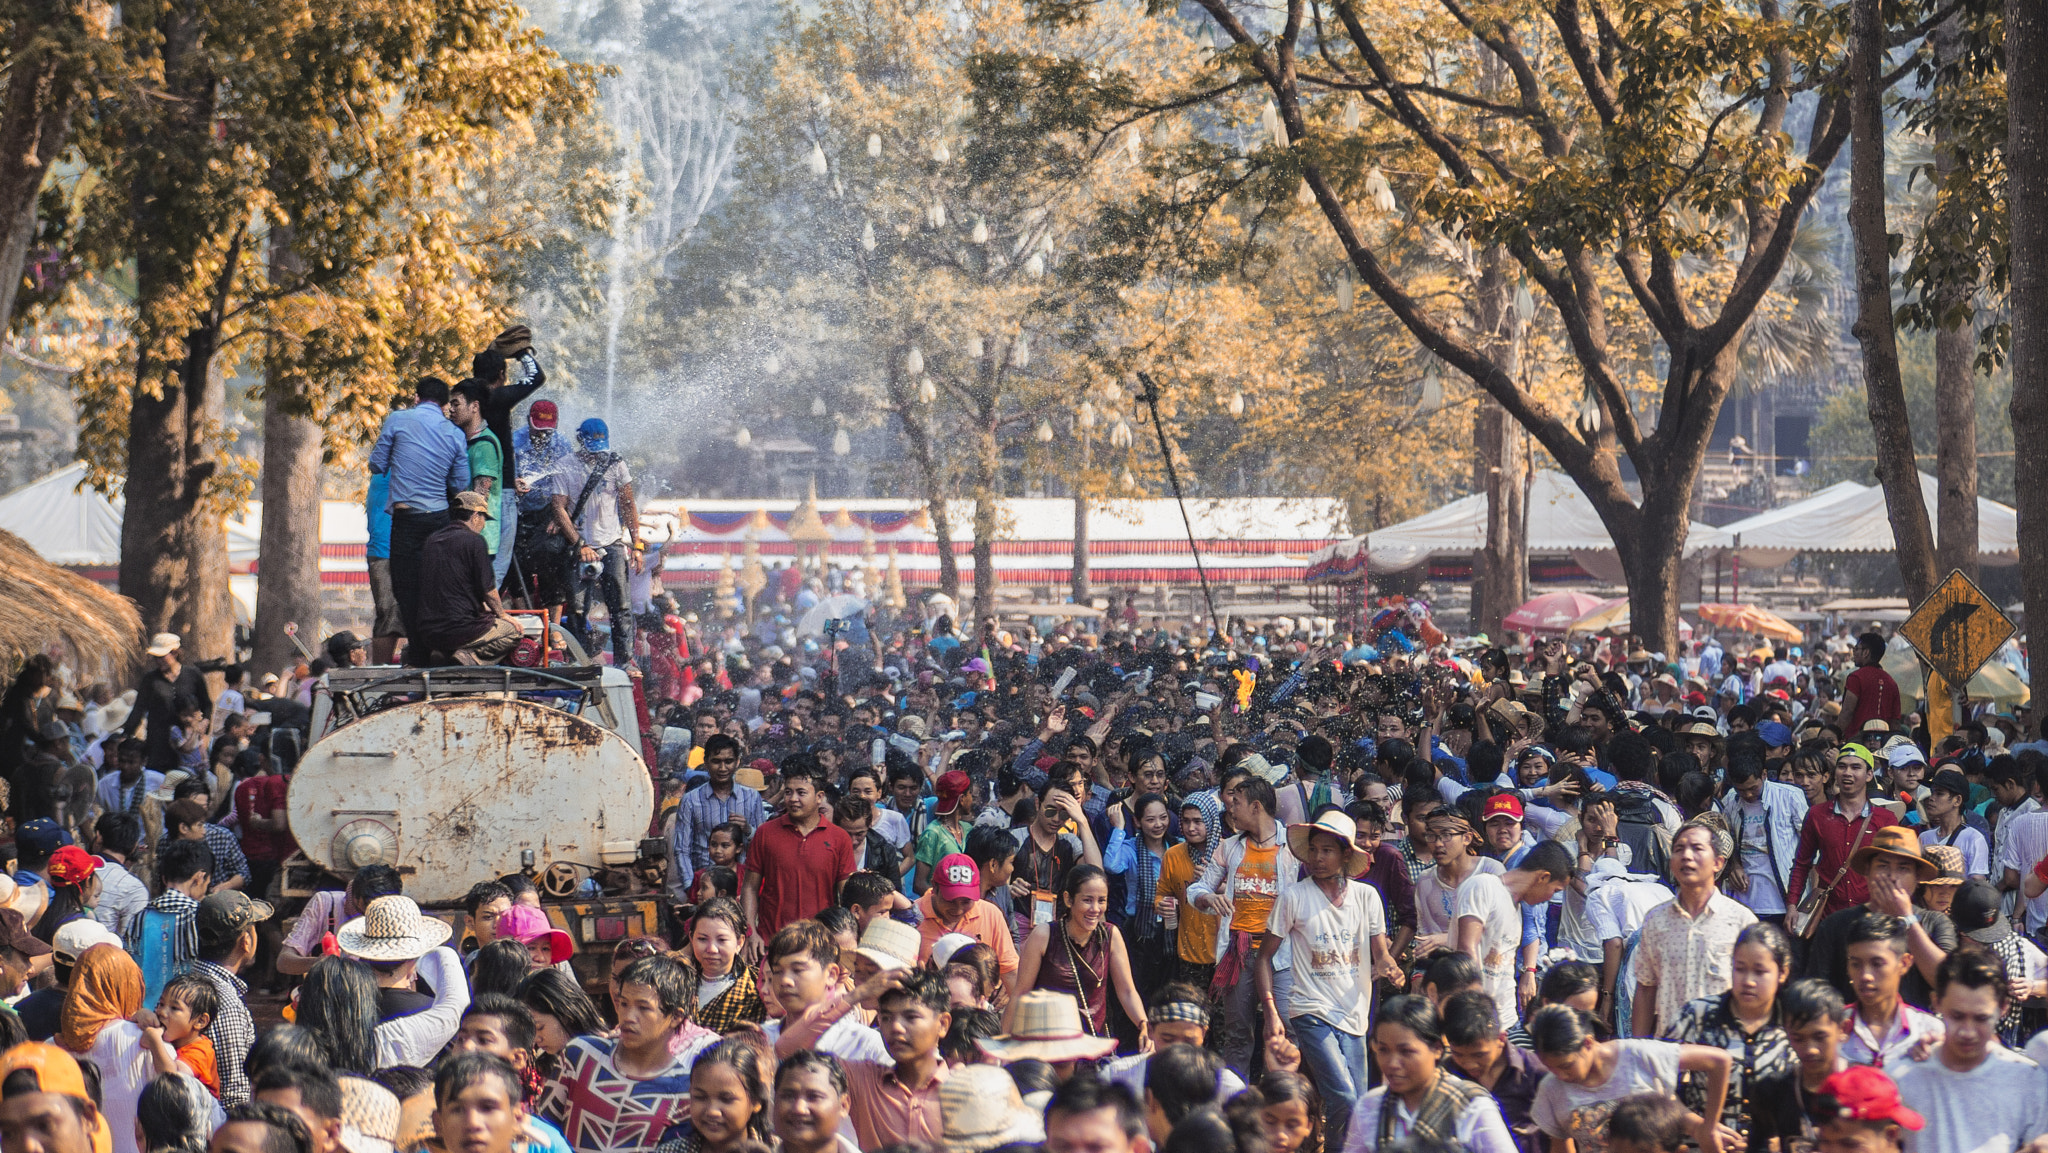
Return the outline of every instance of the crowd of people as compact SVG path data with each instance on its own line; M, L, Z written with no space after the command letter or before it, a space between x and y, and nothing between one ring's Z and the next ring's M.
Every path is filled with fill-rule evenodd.
M1887 639L1846 628L1810 647L1699 641L1674 656L1613 639L1500 646L1445 635L1422 603L1384 603L1341 640L1328 620L1198 632L1142 620L1132 597L1101 623L957 627L946 597L909 612L877 608L800 636L792 622L860 574L783 564L734 601L688 612L661 587L658 546L644 541L630 473L595 418L564 439L527 331L510 328L453 385L426 377L384 423L370 461L370 636L336 633L304 664L272 671L188 659L178 635L157 635L134 687L79 683L51 656L31 658L0 697L0 847L0 1153L390 1153L426 1149L519 1153L1037 1153L1735 1153L2004 1153L2048 1141L2048 957L2039 944L2048 914L2048 752L2027 709L1919 713L1882 666ZM561 622L593 658L636 670L653 720L665 855L657 934L581 942L557 926L527 873L477 885L457 909L421 909L397 869L374 864L287 903L277 876L294 851L286 791L327 673L352 665L546 663L551 644L509 605Z
M478 886L454 918L419 909L392 868L373 866L280 916L270 883L292 844L282 809L292 761L254 731L300 725L318 673L215 691L168 634L133 696L67 688L63 670L38 657L0 701L14 852L0 895L0 1149L383 1151L418 1148L949 1153L1272 1153L1827 1150L1999 1153L2048 1136L2048 1036L2036 1037L2048 991L2048 817L2038 795L2048 756L2027 715L1982 707L1961 723L1909 711L1871 634L1784 653L1704 643L1676 660L1613 641L1503 649L1452 641L1416 605L1377 613L1364 644L1253 630L1203 641L1127 625L1037 633L873 617L814 646L770 628L670 618L676 668L654 683L668 856L662 933L594 946L554 927L527 875ZM257 1028L250 985L290 992L289 1023ZM328 645L337 666L372 658L346 633Z

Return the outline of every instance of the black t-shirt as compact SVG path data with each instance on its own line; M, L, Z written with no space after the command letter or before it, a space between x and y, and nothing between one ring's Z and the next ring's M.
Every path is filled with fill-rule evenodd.
M412 1015L430 1008L435 1001L432 996L413 990L380 987L378 991L378 1014L380 1023Z
M1806 949L1807 962L1805 976L1822 978L1835 986L1848 1004L1855 1004L1855 996L1847 971L1846 938L1857 917L1868 911L1867 905L1857 905L1828 916L1817 925ZM1953 922L1946 914L1915 906L1922 928L1943 952L1953 952L1958 946L1959 938ZM1915 964L1901 977L1900 999L1924 1010L1932 1005L1932 989Z
M21 1021L31 1041L48 1041L61 1030L61 1011L68 991L59 985L32 992L14 1006L14 1011Z
M545 383L545 375L536 368L533 377L524 383L516 385L505 384L490 390L482 406L482 412L487 428L497 440L500 447L506 487L510 487L511 478L516 475L516 464L512 438L511 415L518 405Z
M450 523L430 536L422 550L420 584L416 623L417 639L427 647L446 652L475 640L491 627L493 617L484 598L495 586L491 557L483 536L463 524Z

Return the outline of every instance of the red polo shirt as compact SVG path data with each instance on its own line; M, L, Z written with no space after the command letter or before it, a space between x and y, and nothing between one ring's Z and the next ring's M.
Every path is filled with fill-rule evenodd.
M835 903L837 883L854 873L855 849L846 831L823 819L809 834L799 834L791 817L785 814L766 822L754 834L747 847L747 871L761 875L757 901L758 935L765 941L786 924L813 917Z

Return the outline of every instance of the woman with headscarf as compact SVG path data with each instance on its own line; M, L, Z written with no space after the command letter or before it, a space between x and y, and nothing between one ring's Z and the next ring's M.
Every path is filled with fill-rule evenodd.
M74 1054L91 1059L102 1073L101 1108L112 1134L112 1153L139 1153L136 1137L136 1120L140 1097L157 1073L140 1025L134 1019L142 1008L144 984L141 970L129 955L111 944L90 947L78 960L62 1011L57 1043ZM225 1120L216 1104L210 1122L215 1128Z
M1178 960L1176 979L1207 989L1215 970L1216 916L1198 909L1186 900L1186 887L1204 873L1221 835L1221 811L1214 792L1206 790L1191 794L1180 804L1181 842L1168 847L1160 866L1157 884L1158 910L1170 934L1177 935L1176 955Z

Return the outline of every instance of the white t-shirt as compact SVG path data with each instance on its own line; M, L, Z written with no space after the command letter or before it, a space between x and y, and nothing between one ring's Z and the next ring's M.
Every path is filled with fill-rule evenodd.
M1991 873L1989 844L1982 832L1965 824L1959 828L1951 843L1939 829L1930 828L1919 834L1923 847L1950 842L1963 856L1963 870L1966 877L1984 877L1997 880Z
M1333 1027L1361 1038L1368 1034L1372 1009L1371 938L1387 934L1382 903L1376 889L1356 881L1345 881L1342 907L1332 904L1317 881L1303 880L1286 884L1273 905L1267 930L1282 939L1292 936L1294 981L1287 1008L1290 1017L1314 1016Z
M1449 934L1454 917L1455 899L1453 891L1440 883L1438 869L1432 868L1417 878L1415 885L1415 898L1419 935ZM1505 871L1500 862L1492 857L1481 857L1477 872L1499 874Z
M2048 855L2048 812L2028 811L2007 818L2010 827L1999 829L1999 851L1997 863L2000 869L2013 868L2023 880L2038 862ZM2024 932L2030 935L2040 929L2048 917L2048 891L2041 896L2024 902L2025 914ZM2030 797L2021 807L2034 803Z
M1521 943L1522 920L1519 908L1498 875L1481 871L1475 873L1457 887L1454 903L1455 916L1460 923L1465 917L1477 917L1483 925L1478 959L1483 970L1483 988L1495 1000L1503 1029L1513 1026L1519 1018L1516 996L1515 976L1516 954ZM1450 940L1455 945L1458 934L1454 931Z
M1896 1081L1902 1101L1925 1118L1925 1127L1918 1132L1904 1131L1907 1153L2010 1153L2048 1130L2048 1075L2030 1059L1994 1043L1985 1060L1969 1072L1954 1072L1943 1063L1938 1053L1921 1062L1902 1057L1887 1064L1886 1071Z
M1738 799L1734 809L1742 821L1741 838L1743 865L1750 882L1743 903L1759 916L1787 912L1785 897L1770 858L1770 821L1768 809L1762 801L1752 804Z
M139 1153L136 1138L136 1115L140 1095L156 1076L154 1062L143 1040L141 1029L130 1021L113 1021L103 1027L84 1056L94 1062L101 1074L101 1109L111 1132L113 1153ZM211 1129L225 1124L225 1116L216 1100L211 1105Z
M1641 927L1648 914L1657 907L1673 899L1673 891L1654 881L1616 881L1607 881L1586 895L1586 913L1595 933L1601 941L1616 939L1625 941Z
M894 1058L890 1056L879 1032L871 1026L862 1025L852 1014L841 1018L826 1030L814 1047L819 1052L832 1055L844 1061L862 1061L893 1066ZM778 1040L782 1031L782 1021L771 1019L763 1024L763 1030L771 1046Z
M1640 1039L1611 1042L1618 1048L1615 1069L1606 1082L1598 1086L1572 1085L1553 1075L1544 1077L1531 1103L1531 1120L1552 1139L1571 1138L1577 1153L1605 1153L1607 1146L1607 1124L1614 1107L1625 1098L1639 1092L1674 1094L1678 1085L1680 1044Z
M875 811L877 815L872 827L886 841L899 852L911 842L908 823L902 814L890 807L878 806Z

